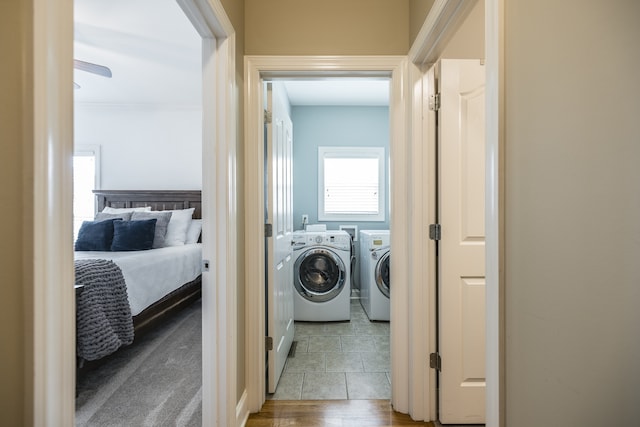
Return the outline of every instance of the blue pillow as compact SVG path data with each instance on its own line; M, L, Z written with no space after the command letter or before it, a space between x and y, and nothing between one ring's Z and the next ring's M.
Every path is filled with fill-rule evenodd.
M153 219L132 221L126 221L118 220L114 221L114 231L113 240L111 246L111 251L134 251L151 249L153 244L157 219Z
M75 251L110 251L114 234L114 221L118 220L118 221L122 222L120 218L116 218L100 221L84 221L81 225L75 245Z

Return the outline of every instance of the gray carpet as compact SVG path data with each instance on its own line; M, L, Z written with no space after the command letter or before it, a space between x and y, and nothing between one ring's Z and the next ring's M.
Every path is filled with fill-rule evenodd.
M153 330L137 337L132 345L119 350L98 366L81 373L78 379L78 395L76 399L76 426L154 426L201 426L202 409L201 350L201 301L196 301L158 324Z

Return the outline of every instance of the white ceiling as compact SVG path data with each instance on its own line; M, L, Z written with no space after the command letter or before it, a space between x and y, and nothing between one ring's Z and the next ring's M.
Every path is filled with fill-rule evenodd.
M335 105L339 106L346 105L389 106L389 79L341 78L314 80L296 80L284 82L291 105Z
M110 79L75 69L73 80L82 87L74 92L76 102L161 104L199 105L201 89L201 44L200 37L174 0L75 0L74 5L75 20L74 55L76 59L95 63L109 67L114 75Z
M201 105L201 39L178 5L175 0L75 0L74 58L106 66L112 70L113 78L107 78L78 70L74 71L74 81L82 87L74 91L76 103L145 104L196 106ZM389 81L382 79L342 79L302 80L284 82L292 105L388 105L389 93Z

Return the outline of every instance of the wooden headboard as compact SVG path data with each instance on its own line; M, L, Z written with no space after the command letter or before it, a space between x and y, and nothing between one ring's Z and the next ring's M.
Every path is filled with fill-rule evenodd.
M173 210L180 209L195 208L193 218L198 219L202 218L201 205L201 190L188 190L184 191L180 190L94 190L98 203L98 212L102 211L105 207L122 208L142 207L151 206L151 210Z

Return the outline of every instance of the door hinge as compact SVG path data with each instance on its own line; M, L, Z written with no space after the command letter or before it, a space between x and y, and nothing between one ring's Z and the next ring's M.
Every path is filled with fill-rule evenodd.
M430 95L428 104L429 110L437 111L440 109L441 101L440 93L438 93Z
M266 351L272 351L273 349L273 338L268 336L266 336L265 339L265 347Z
M271 111L267 110L264 110L264 123L266 124L270 124L272 121L272 115Z
M441 371L441 358L439 354L437 353L431 353L430 356L430 368L435 369L439 371Z
M265 237L272 237L273 233L273 229L272 224L267 223L266 225L265 223Z
M429 239L437 241L441 240L441 225L439 224L430 224L429 227Z

